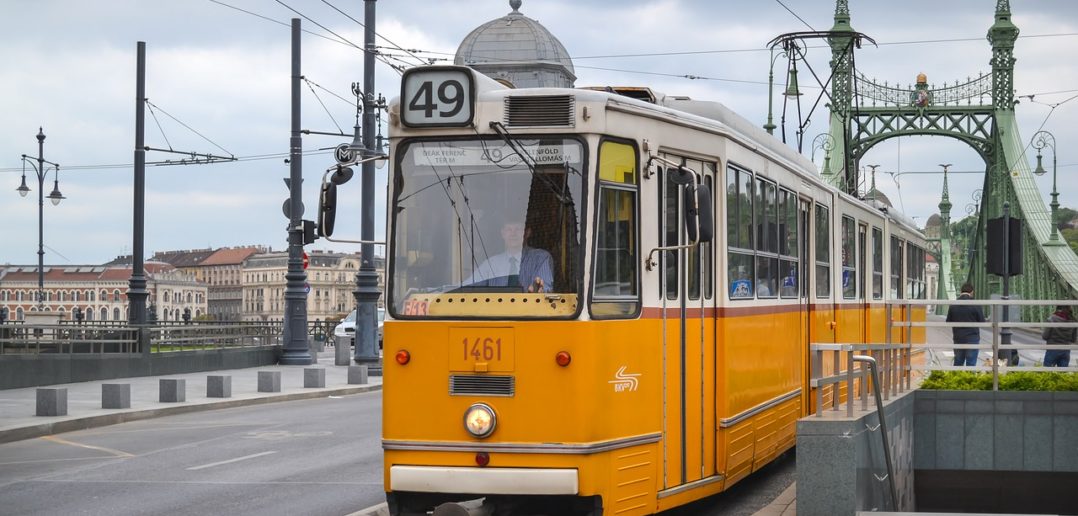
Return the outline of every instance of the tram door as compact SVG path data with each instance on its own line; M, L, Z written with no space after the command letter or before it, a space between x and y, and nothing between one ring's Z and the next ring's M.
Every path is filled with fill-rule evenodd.
M715 274L713 244L703 244L697 247L663 251L660 266L660 283L665 383L665 398L663 406L664 446L663 468L664 488L671 488L714 475L716 471L715 454L716 425L714 408L716 387L715 370ZM673 247L689 243L684 227L685 186L678 183L677 169L669 168L660 171L660 246ZM667 156L671 161L680 162L698 173L704 183L714 190L714 164Z
M857 294L861 316L861 329L860 342L863 343L871 342L871 333L869 323L870 321L868 305L869 293L867 284L868 268L869 264L867 246L867 239L868 229L866 224L858 224L857 253L858 264L857 265Z
M810 377L809 364L811 337L811 317L809 299L813 275L813 262L810 252L810 232L811 202L807 200L799 200L798 207L798 260L797 264L798 276L798 297L799 307L798 324L800 333L798 342L800 349L804 350L801 355L805 361L802 365L801 370L804 376L802 383L803 392L808 393ZM803 396L802 414L808 414L808 396Z

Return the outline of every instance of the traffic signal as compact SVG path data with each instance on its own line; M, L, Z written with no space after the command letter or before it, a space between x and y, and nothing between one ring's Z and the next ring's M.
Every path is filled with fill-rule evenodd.
M306 220L302 220L303 238L303 245L307 245L315 242L319 237L316 231L316 224L314 221Z

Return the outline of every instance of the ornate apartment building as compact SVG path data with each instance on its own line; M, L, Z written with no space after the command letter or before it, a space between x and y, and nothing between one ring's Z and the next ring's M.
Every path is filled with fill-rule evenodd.
M308 322L342 318L355 308L355 275L359 268L361 258L356 254L346 254L321 251L308 251L309 266L306 272L309 289L307 297L308 311ZM288 254L284 251L254 254L245 261L243 269L243 319L254 321L283 318L285 305L284 290L285 292ZM380 290L384 287L384 259L376 257L376 267L379 277L378 281Z
M8 308L8 317L14 320L24 320L27 313L42 311L56 313L64 320L74 320L76 313L81 313L85 321L126 321L128 317L127 288L132 271L130 265L116 264L99 266L44 267L43 303L40 309L36 300L38 289L38 272L36 266L12 266L0 267L0 307ZM147 305L159 320L181 321L186 310L193 319L207 312L207 289L191 275L178 270L168 263L146 262L145 267L149 296Z
M266 251L266 248L250 246L244 247L230 247L215 249L203 249L187 251L169 251L156 253L152 259L169 263L181 270L191 274L208 287L208 315L211 319L225 321L241 320L243 313L243 265L245 260L256 253Z

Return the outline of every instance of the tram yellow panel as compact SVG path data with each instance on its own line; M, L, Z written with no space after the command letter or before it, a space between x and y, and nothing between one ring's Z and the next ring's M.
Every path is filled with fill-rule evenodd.
M566 321L517 322L513 326L513 371L477 372L459 371L462 358L451 359L450 354L463 354L461 343L451 340L465 327L469 336L482 336L484 328L494 335L505 331L506 324L480 321L434 322L414 322L385 326L385 342L383 439L405 441L475 443L591 443L661 432L661 364L659 347L654 344L659 332L657 320L592 322ZM450 394L450 375L465 375L471 378L511 376L514 387L511 394ZM462 420L466 408L480 400L495 409L498 426L488 439L476 439L466 432ZM554 359L559 351L567 351L573 359L567 367L558 366ZM399 364L391 358L404 349L412 357L406 365Z

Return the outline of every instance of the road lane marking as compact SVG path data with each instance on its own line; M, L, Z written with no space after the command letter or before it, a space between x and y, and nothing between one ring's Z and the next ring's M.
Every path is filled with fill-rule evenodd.
M268 451L259 453L227 460L193 467L185 468L189 471L194 471L213 467L237 462L250 459L268 455L278 453L275 451Z
M104 452L118 457L127 458L135 457L135 455L122 451L109 448L90 445L69 441L55 436L45 436L40 438L47 441L93 450Z

